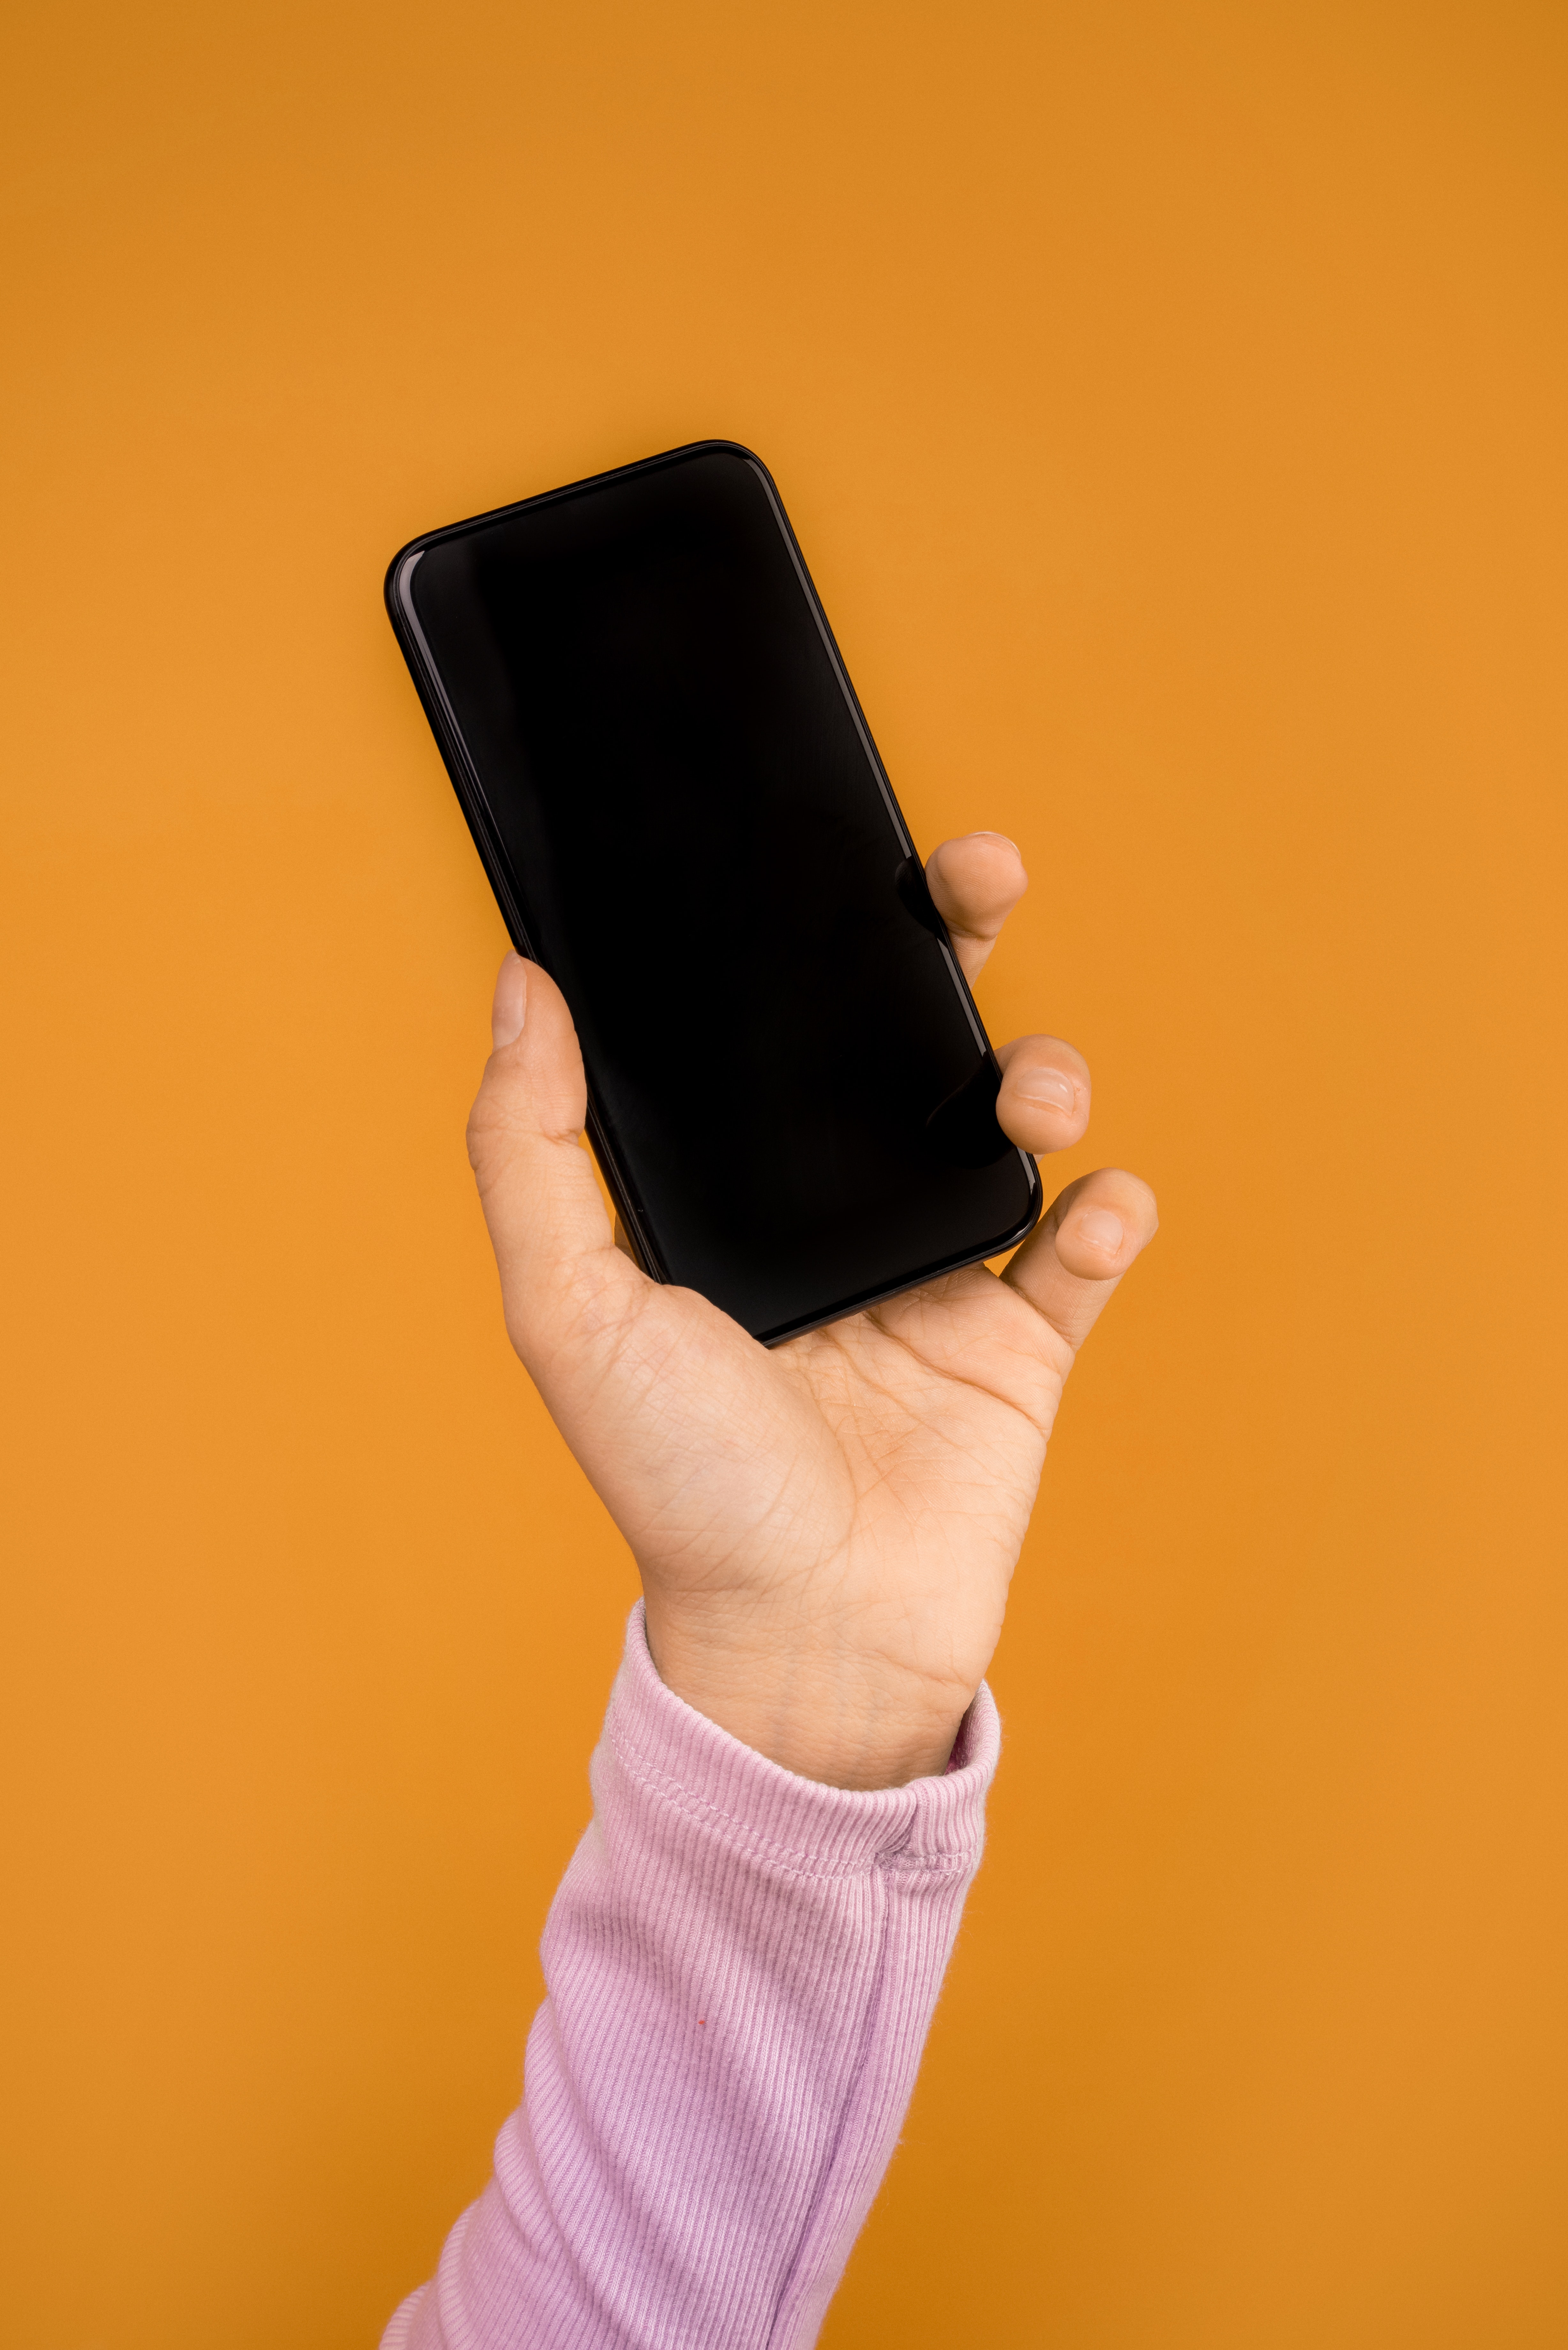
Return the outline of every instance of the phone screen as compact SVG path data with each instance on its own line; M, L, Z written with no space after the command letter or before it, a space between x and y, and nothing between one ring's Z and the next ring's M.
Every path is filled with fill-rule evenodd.
M773 485L759 462L732 443L703 443L438 533L402 551L389 575L389 606L515 940L563 988L585 1052L592 1138L634 1244L650 1274L701 1291L757 1336L772 1342L1011 1244L1039 1212L1038 1173L995 1124L996 1068Z

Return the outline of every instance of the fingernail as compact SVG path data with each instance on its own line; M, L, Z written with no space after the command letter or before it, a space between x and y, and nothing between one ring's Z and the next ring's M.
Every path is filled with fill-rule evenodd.
M1076 1233L1080 1239L1111 1255L1118 1252L1125 1240L1125 1228L1120 1218L1113 1212L1102 1208L1089 1207L1081 1211L1075 1220Z
M493 1049L501 1050L515 1040L524 1026L526 1000L526 976L520 958L514 956L503 966L493 1007Z
M1015 1090L1022 1099L1039 1106L1069 1112L1075 1107L1076 1089L1071 1078L1055 1069L1034 1066L1019 1072L1015 1081Z

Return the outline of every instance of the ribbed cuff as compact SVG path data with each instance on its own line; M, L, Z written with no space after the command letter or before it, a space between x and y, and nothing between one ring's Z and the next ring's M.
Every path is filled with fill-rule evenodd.
M680 1699L660 1680L649 1649L643 1605L639 1600L628 1618L623 1661L614 1687L606 1722L606 1737L628 1776L736 1849L764 1865L816 1877L845 1876L885 1866L972 1870L982 1846L984 1802L1000 1753L1000 1721L990 1690L983 1683L963 1719L946 1773L894 1788L868 1791L837 1789L798 1776L748 1747Z

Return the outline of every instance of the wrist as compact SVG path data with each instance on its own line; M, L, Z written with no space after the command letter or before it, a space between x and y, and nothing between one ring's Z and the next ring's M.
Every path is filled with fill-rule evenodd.
M649 1649L659 1677L676 1696L739 1741L795 1775L840 1788L863 1791L894 1787L944 1772L975 1689L934 1677L860 1648L790 1636L782 1627L771 1628L749 1610L744 1632L723 1630L649 1592L645 1601Z

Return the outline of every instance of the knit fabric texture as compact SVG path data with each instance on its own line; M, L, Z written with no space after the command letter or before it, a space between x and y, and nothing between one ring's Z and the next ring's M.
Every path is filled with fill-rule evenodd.
M997 1711L983 1686L967 1715L946 1774L877 1792L842 1791L793 1775L731 1736L668 1690L653 1668L639 1604L591 1770L595 1814L551 1906L541 1948L548 1992L527 2039L523 2105L500 2129L491 2185L451 2231L435 2278L395 2313L381 2350L808 2350L895 2146L982 1838L984 1801L1000 1749Z

